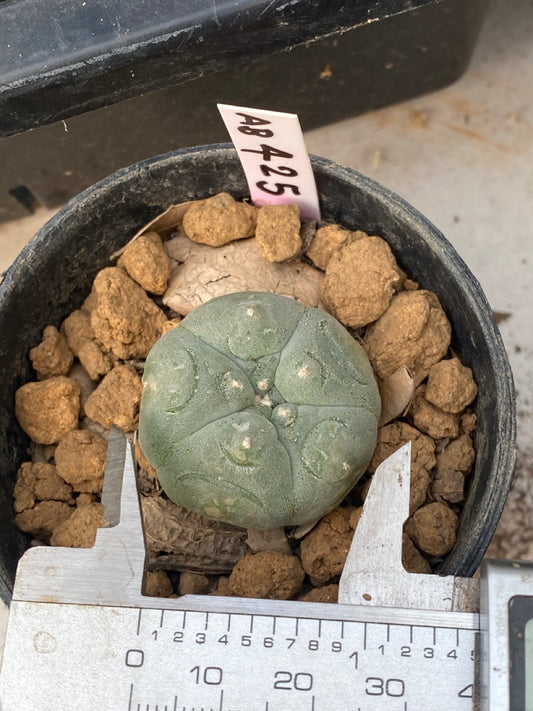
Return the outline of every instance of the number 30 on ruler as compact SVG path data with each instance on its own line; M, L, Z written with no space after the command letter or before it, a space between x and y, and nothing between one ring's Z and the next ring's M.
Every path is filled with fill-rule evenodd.
M252 201L259 206L275 204L292 203L299 205L302 221L320 220L320 213L317 189L310 161L297 115L279 112L218 104L219 110L242 163L250 191Z

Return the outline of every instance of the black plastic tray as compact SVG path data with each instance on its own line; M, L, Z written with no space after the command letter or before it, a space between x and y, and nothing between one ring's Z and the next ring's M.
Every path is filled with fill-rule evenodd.
M53 208L121 166L176 148L227 140L227 135L216 110L216 101L298 113L305 131L437 89L457 79L468 65L488 0L362 0L358 3L335 0L139 0L0 0L0 138L11 137L0 142L0 220L12 219L38 203Z

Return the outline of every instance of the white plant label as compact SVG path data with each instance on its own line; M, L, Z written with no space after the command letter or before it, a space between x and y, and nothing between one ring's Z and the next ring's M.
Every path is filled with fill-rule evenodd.
M298 117L294 114L222 104L217 105L238 154L245 173L253 203L258 206L294 203L300 207L302 221L320 220L320 208L315 179Z

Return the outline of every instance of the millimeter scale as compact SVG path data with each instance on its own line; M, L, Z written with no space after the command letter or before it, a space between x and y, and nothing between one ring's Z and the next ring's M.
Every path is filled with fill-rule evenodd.
M187 595L172 600L141 595L146 552L131 448L122 434L111 431L103 494L106 527L99 529L93 549L37 547L28 550L20 560L11 604L0 684L1 711L309 711L533 711L533 565L492 561L483 565L481 580L407 573L401 565L402 530L409 513L410 445L405 445L380 465L374 476L340 582L338 604Z

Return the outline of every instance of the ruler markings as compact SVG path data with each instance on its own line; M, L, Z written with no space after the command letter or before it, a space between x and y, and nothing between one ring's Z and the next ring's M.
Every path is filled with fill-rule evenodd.
M382 642L389 645L396 664L396 652L400 653L402 640L408 640L413 646L409 656L415 657L415 653L423 654L425 659L434 658L426 656L424 644L431 643L436 647L437 641L444 646L450 642L456 642L456 650L462 644L461 650L472 643L469 636L460 635L461 629L449 624L424 624L377 621L369 621L303 617L271 614L233 613L214 611L175 611L167 610L163 619L163 610L153 610L155 626L160 622L160 627L172 627L182 619L186 637L183 641L199 652L201 647L194 647L194 636L197 631L206 630L208 644L203 648L209 655L218 654L217 637L225 631L231 629L238 634L239 626L249 627L249 633L253 634L252 644L257 656L261 658L261 644L262 634L270 632L274 639L274 646L281 650L285 648L285 635L290 630L286 626L291 618L294 622L296 636L304 637L304 649L307 653L307 637L313 637L313 627L318 638L322 638L321 649L330 649L329 640L339 636L343 640L343 649L348 656L353 650L359 649L359 655L368 654L368 662L361 658L355 668L371 674L371 679L383 679L385 683L389 680L381 672L386 668L374 665L379 664L375 655L380 652L393 661L388 652L381 650ZM241 711L241 705L233 697L234 690L218 687L215 698L209 703L200 707L193 688L186 693L193 695L181 698L182 706L178 705L178 696L165 704L161 699L157 704L146 702L146 697L139 703L135 698L137 693L132 683L129 689L129 699L122 702L128 711ZM150 637L151 622L140 609L135 611L137 618L137 633L142 639ZM417 711L418 697L409 697L408 701L398 699L397 711ZM303 707L314 711L323 711L322 696L316 692L312 697L307 696L307 703L311 706ZM211 661L207 657L203 664L221 664L211 657ZM314 624L301 626L302 621L317 620ZM235 627L235 614L243 621ZM443 638L437 636L437 630L442 630L444 634ZM280 711L276 702L272 708L272 711ZM265 709L269 709L269 702L257 700L257 702L266 703ZM394 628L402 631L399 636L394 634ZM232 646L237 643L237 639L229 640ZM315 682L324 681L320 676L315 678ZM258 619L265 619L265 623L257 624ZM216 667L206 666L210 673ZM341 626L330 626L330 621ZM360 711L368 711L365 705ZM419 627L427 629L426 633L422 629L418 632ZM301 683L300 672L296 672ZM341 656L335 658L340 662ZM245 624L248 617L249 625ZM344 647L348 642L350 647Z
M344 639L349 633L345 623L349 622L351 626L356 625L363 628L363 649L367 649L370 642L370 634L381 627L386 630L386 643L392 642L394 628L408 628L409 642L415 644L415 632L420 628L431 630L430 634L433 646L437 645L437 630L454 632L456 647L460 647L464 640L460 633L462 629L449 624L439 625L403 623L399 622L391 622L314 618L291 617L294 621L296 637L302 633L300 623L302 619L316 621L317 627L317 637L322 638L330 627L323 624L333 622L340 625L340 638ZM181 628L188 629L192 626L208 630L226 627L227 632L231 630L236 614L240 617L249 619L249 633L257 632L257 618L269 618L271 630L273 635L279 634L279 623L283 619L290 619L291 615L280 615L248 613L232 613L212 611L203 611L199 614L192 610L174 611L164 609L159 611L158 628L164 628L173 625L177 614L182 615ZM146 621L142 611L146 608L139 608L136 612L137 616L136 631L137 636L143 636L143 628ZM224 625L223 614L227 621Z
M297 626L301 620L305 620L321 622L336 622L341 624L343 628L345 623L375 626L400 627L426 628L432 630L436 627L445 630L452 630L458 635L461 630L471 631L469 627L458 627L452 624L442 624L436 625L429 623L417 623L376 621L350 620L331 618L321 618L317 616L309 617L297 617L287 614L275 615L276 618L283 619L294 619ZM207 612L211 617L214 615L227 615L228 619L237 615L244 618L248 617L261 618L271 618L275 616L270 613L232 613L213 611ZM181 612L165 609L165 613L174 612ZM183 613L185 619L188 612L194 612L185 610Z

